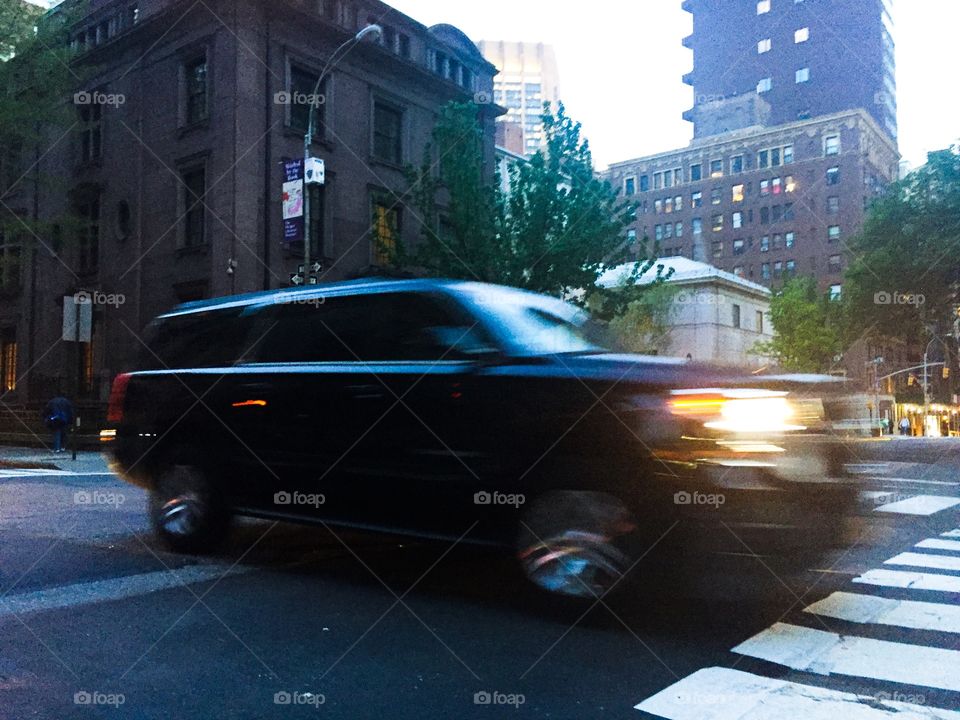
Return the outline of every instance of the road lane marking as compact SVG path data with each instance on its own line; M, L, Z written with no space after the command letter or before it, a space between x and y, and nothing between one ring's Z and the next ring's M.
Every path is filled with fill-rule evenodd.
M863 696L754 675L746 672L717 667L701 669L635 706L637 710L670 720L781 720L785 718L809 720L918 720L960 720L960 713L886 699L886 695Z
M928 573L880 569L871 570L856 578L851 582L887 587L925 590L941 592L960 593L960 577Z
M878 476L868 478L869 480L881 482L886 482L907 484L930 485L936 486L955 487L960 486L960 482L952 481L941 481L891 477Z
M835 592L828 597L805 608L804 612L856 623L875 624L921 630L927 630L954 633L960 633L960 606L947 604L913 601L907 601L843 592Z
M61 477L103 476L107 476L111 475L110 470L104 470L100 472L81 472L57 470L33 470L29 469L19 470L12 470L6 469L0 471L0 478L24 478L50 476Z
M732 649L736 653L779 664L797 670L828 676L836 674L960 692L960 651L920 646L853 636L841 636L835 633L782 623L776 623L771 627Z
M255 569L249 566L218 565L189 566L181 568L88 582L78 583L7 596L0 598L0 620L15 615L64 609L134 597L191 584L247 573Z
M954 497L930 495L919 495L911 498L883 505L875 509L876 512L892 513L924 516L933 514L954 506L960 505L960 498Z
M934 569L952 571L960 571L960 557L905 552L898 555L884 562L885 565L901 565Z
M960 541L952 540L943 540L935 538L930 538L917 543L915 547L924 549L954 551L960 551Z

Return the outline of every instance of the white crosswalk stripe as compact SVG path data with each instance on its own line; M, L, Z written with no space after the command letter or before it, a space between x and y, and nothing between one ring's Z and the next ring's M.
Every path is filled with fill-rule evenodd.
M638 710L670 720L838 720L953 720L960 720L960 713L891 700L886 692L867 697L753 675L742 671L713 667L698 671L634 707Z
M776 623L771 627L732 649L736 653L779 664L800 671L805 671L823 675L845 675L960 692L960 651L914 645L853 636L841 636L835 633L783 623Z
M883 505L876 508L876 512L926 516L960 505L960 498L956 497L929 495L918 495L913 497Z
M867 572L853 580L854 583L875 585L887 587L956 593L960 593L960 577L930 573L900 571L898 570L876 569Z
M960 557L938 555L907 552L885 561L884 565L900 565L934 569L952 571L960 571Z
M960 538L960 529L954 529L956 530L949 531L942 534L943 537L954 538Z
M960 606L938 603L899 600L844 592L836 592L828 597L805 608L804 612L851 622L865 624L875 624L912 629L956 633L960 633Z
M944 540L936 538L930 538L917 543L915 547L923 549L954 551L960 552L960 541L952 540Z

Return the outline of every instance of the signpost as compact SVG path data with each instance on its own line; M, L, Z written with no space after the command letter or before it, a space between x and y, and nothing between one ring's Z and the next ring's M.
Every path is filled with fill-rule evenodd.
M304 240L304 164L303 159L284 161L284 177L282 201L283 215L283 239L285 244L293 244Z

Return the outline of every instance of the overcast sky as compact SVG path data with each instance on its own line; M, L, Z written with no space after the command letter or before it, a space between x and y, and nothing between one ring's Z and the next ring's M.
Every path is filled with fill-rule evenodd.
M681 0L593 0L589 3L542 0L386 0L391 5L424 24L453 23L473 39L541 41L555 45L559 65L561 94L571 116L582 122L599 168L617 161L685 146L692 137L692 126L680 118L683 111L692 106L693 90L681 82L681 75L692 68L692 52L681 46L681 39L692 31L691 16L680 9ZM940 149L960 140L960 93L955 75L957 31L960 26L960 0L895 0L900 147L902 154L915 167L923 163L929 150Z

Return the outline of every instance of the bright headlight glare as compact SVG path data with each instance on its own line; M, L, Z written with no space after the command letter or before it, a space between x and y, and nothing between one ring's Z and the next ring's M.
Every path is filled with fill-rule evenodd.
M671 405L674 414L701 419L706 428L736 433L775 433L804 430L805 426L798 424L793 407L783 392L737 389L731 390L689 391L675 391Z

